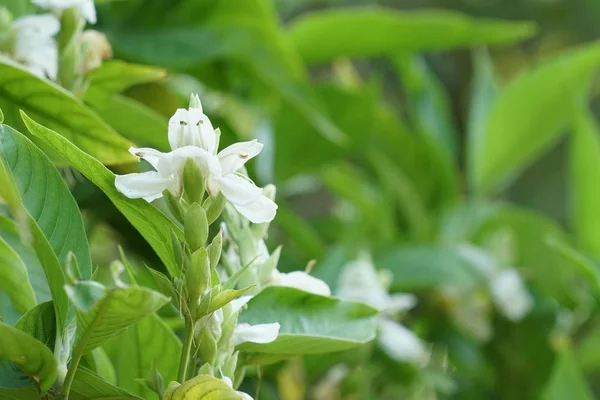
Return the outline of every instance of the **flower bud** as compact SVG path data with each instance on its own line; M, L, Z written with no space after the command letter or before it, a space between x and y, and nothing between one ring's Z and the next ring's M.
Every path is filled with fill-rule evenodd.
M183 179L184 197L190 204L195 202L201 205L205 190L205 186L204 177L198 167L192 159L187 159L184 166L183 173Z
M191 250L194 252L204 246L207 240L209 227L205 210L197 203L193 203L189 208L185 215L184 228L185 239Z
M220 259L222 250L223 234L221 229L214 237L212 243L208 247L208 251L210 262L210 267L211 271L215 269Z
M189 296L189 302L194 308L198 304L201 294L205 292L210 286L210 269L207 250L202 247L192 254L189 265L189 268L186 275L186 286Z
M87 30L82 33L80 40L81 44L82 61L81 64L81 73L84 74L100 67L105 59L111 58L113 54L112 52L112 48L106 37L103 33L93 30Z
M203 203L203 207L205 208L207 216L208 223L211 224L218 219L227 203L226 199L221 192L216 198L209 198Z

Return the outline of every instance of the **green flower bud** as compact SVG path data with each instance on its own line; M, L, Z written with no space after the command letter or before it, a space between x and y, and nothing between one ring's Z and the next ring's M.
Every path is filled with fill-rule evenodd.
M207 240L209 227L205 210L197 203L193 203L186 212L184 224L184 232L187 243L192 251L194 252L204 246Z
M200 297L210 286L210 265L207 252L205 248L200 248L190 256L191 258L186 275L186 286L189 296L189 302L192 308L192 309L197 308Z
M184 197L190 204L195 202L201 204L205 193L205 182L204 177L199 168L193 160L187 159L184 166L183 173L183 179Z
M220 259L222 250L223 234L221 229L215 236L211 243L208 247L208 251L210 262L210 269L213 270L215 269Z
M222 367L222 371L223 375L231 378L235 376L236 368L237 368L239 352L235 352L223 363Z
M225 198L221 192L215 199L210 197L203 203L203 207L206 211L208 223L211 224L219 218L225 207L227 203Z
M200 359L212 365L215 363L217 357L218 351L218 340L208 327L200 331L200 336L198 339L199 346L198 351Z

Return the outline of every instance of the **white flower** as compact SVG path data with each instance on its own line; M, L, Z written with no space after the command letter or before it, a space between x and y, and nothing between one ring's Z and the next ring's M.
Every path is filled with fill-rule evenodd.
M242 343L249 342L261 344L271 343L277 339L280 328L280 323L273 323L253 325L245 323L241 323L236 326L233 335L233 341L236 346Z
M412 308L416 303L416 296L409 294L389 294L382 284L373 264L369 260L361 259L349 263L343 270L339 277L338 294L341 297L350 300L363 302L385 313L394 313L406 311Z
M526 289L519 273L514 269L504 269L498 272L490 284L490 291L495 304L507 318L513 321L518 321L524 318L526 314L530 311L533 306L533 301L530 295Z
M96 12L93 0L32 0L32 3L38 6L60 14L63 10L74 7L78 10L82 17L91 24L96 24Z
M11 58L27 67L31 72L41 77L47 77L55 81L58 73L58 48L53 36L59 32L60 26L58 19L54 16L49 14L43 15L35 15L25 16L17 19L13 22L12 29L14 33L14 40L12 50L12 54L7 55Z
M245 323L239 323L234 330L233 339L235 346L245 342L259 343L261 344L270 343L276 340L279 333L280 327L280 323L275 323L252 325ZM235 313L241 310L241 308L251 300L253 296L242 296L231 301L231 312Z
M487 282L492 300L501 313L507 318L513 321L518 321L524 318L527 313L533 308L533 299L527 290L518 271L513 268L504 268L500 267L492 256L484 251L476 247L469 245L461 245L459 248L459 253L482 273Z
M296 271L288 273L281 273L276 269L272 271L271 279L268 284L272 286L280 286L291 287L322 296L331 296L331 291L329 287L325 282L302 271Z
M421 363L427 360L427 352L424 344L414 333L402 325L388 318L381 318L378 323L378 332L377 341L380 347L393 359L400 362L406 362Z
M206 189L211 197L215 197L221 193L236 209L241 214L253 223L262 223L271 221L275 215L278 206L263 194L263 189L258 187L246 177L236 172L250 159L258 155L264 146L255 140L236 143L215 154L218 146L218 136L207 117L202 112L202 108L190 108L189 110L179 109L169 121L169 140L172 150L168 153L162 153L156 150L147 148L139 149L131 148L130 152L138 157L146 160L154 167L155 171L117 176L115 184L118 190L129 198L143 198L149 201L162 197L162 191L169 190L180 195L182 188L182 171L186 160L191 159L198 167L206 180Z

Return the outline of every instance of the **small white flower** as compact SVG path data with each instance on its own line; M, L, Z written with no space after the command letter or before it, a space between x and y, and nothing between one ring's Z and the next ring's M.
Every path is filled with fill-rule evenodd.
M490 285L491 294L495 304L507 318L513 321L521 321L533 307L533 301L524 284L518 271L514 269L503 269L496 274Z
M115 184L118 190L129 198L143 198L149 201L162 197L163 190L170 190L178 195L182 191L182 171L187 159L192 159L206 179L206 189L210 196L215 197L221 192L237 211L253 223L271 222L275 215L278 206L263 194L263 189L258 187L246 177L236 172L249 160L259 154L264 146L255 140L236 143L215 154L218 146L218 136L207 117L202 112L202 108L190 108L189 110L179 109L170 120L168 133L172 151L168 153L162 153L153 149L130 149L131 153L147 161L154 167L155 171L117 176Z
M12 54L8 54L8 57L22 64L33 73L41 77L48 77L49 79L56 80L58 72L58 48L53 36L59 32L60 26L58 19L54 16L49 14L43 15L34 15L26 16L16 19L13 23L12 28L14 35L14 40L12 48Z
M96 12L93 0L32 0L33 3L38 6L50 10L59 14L64 10L70 8L75 7L84 19L91 24L96 24Z
M378 323L378 332L377 341L380 347L392 358L397 361L404 362L423 363L427 358L427 352L424 344L414 333L402 325L388 318L381 318Z
M82 73L86 73L100 67L105 59L112 57L112 48L106 37L103 33L93 30L85 30L80 37L82 53L82 60L80 68Z
M270 281L268 284L272 286L280 286L291 287L322 296L331 296L331 291L329 287L325 282L302 271L296 271L288 273L282 273L275 269L272 273Z
M280 323L275 323L252 325L245 323L239 323L234 330L233 338L234 344L238 345L242 343L249 342L261 344L271 343L277 339L280 328Z

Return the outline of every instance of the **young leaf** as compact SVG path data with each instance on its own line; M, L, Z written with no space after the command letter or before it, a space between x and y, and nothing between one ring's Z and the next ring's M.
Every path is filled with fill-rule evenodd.
M78 207L66 184L48 157L28 139L20 133L3 124L0 128L0 145L2 149L0 154L5 161L15 183L24 207L33 218L51 245L61 264L65 266L67 254L73 251L81 270L84 279L91 279L91 258L86 233Z
M18 320L15 326L18 329L30 335L44 344L50 349L54 348L57 330L55 312L52 302L44 302L31 309Z
M533 23L523 22L509 22L494 20L474 19L462 14L448 11L432 10L401 12L390 9L355 8L322 11L310 13L294 21L289 29L289 36L304 60L310 63L320 63L329 61L338 57L348 57L365 58L400 52L422 52L428 50L443 50L480 44L504 44L519 41L531 36L535 33L536 27Z
M35 382L39 382L39 387L42 393L46 393L55 382L57 375L57 365L52 352L42 343L31 336L15 328L0 322L0 359L4 359L0 363L0 370L7 364L5 363L10 362L17 368L28 376Z
M19 66L11 63L0 62L0 100L12 104L33 116L71 141L80 148L105 164L112 165L133 162L134 158L126 151L133 144L121 137L109 126L92 111L82 104L71 94L48 80L40 78ZM12 125L17 123L18 116L16 111L13 116Z
M575 120L574 129L569 144L570 153L569 157L571 185L570 196L570 207L572 222L579 244L583 250L588 252L595 258L600 258L600 227L597 223L600 213L598 206L600 202L600 186L597 181L600 174L600 131L594 117L584 104L578 108Z
M243 343L238 347L241 351L281 355L288 356L298 354L310 354L340 351L361 345L374 339L375 335L377 310L361 303L348 302L338 299L316 295L293 288L272 286L266 288L250 300L248 308L240 313L239 322L253 325L277 322L281 325L278 338L273 342L265 344Z
M10 298L16 310L23 314L36 305L36 301L35 294L29 280L27 269L23 262L16 252L0 237L0 290L6 293Z
M552 145L574 115L573 101L580 96L591 75L600 64L600 41L564 53L522 74L508 85L498 96L491 110L486 124L485 133L480 139L476 148L471 149L473 156L473 186L479 192L488 192L496 189Z
M89 76L90 84L89 90L100 91L107 96L114 94L119 93L128 88L135 85L152 82L163 79L166 75L166 70L156 67L129 63L119 60L113 60L103 63L101 67L91 72Z
M562 350L559 354L556 360L549 380L540 398L543 400L561 400L565 399L578 400L593 400L595 397L588 385L585 377L582 373L575 357L571 350L567 348Z
M184 233L157 209L142 199L129 199L115 189L115 175L95 159L76 147L66 139L55 132L39 124L23 113L24 121L31 133L44 141L55 149L64 157L78 170L103 191L115 205L150 244L164 263L171 276L179 276L179 267L173 259L173 250L170 232L174 231L181 240Z
M98 400L102 399L121 400L140 400L142 399L119 387L114 386L93 372L83 367L79 367L75 375L69 397L70 400Z
M136 379L146 378L155 365L167 383L176 379L178 367L182 346L181 342L171 329L154 313L135 325L128 328L126 332L106 342L103 346L111 359L116 369L119 386L146 399L151 398L151 391L138 383Z
M77 309L77 330L76 351L82 354L94 349L108 339L120 333L129 326L135 324L159 309L168 302L168 298L157 292L142 287L119 285L111 288L102 286L96 282L86 281L81 281L64 288L70 299Z

